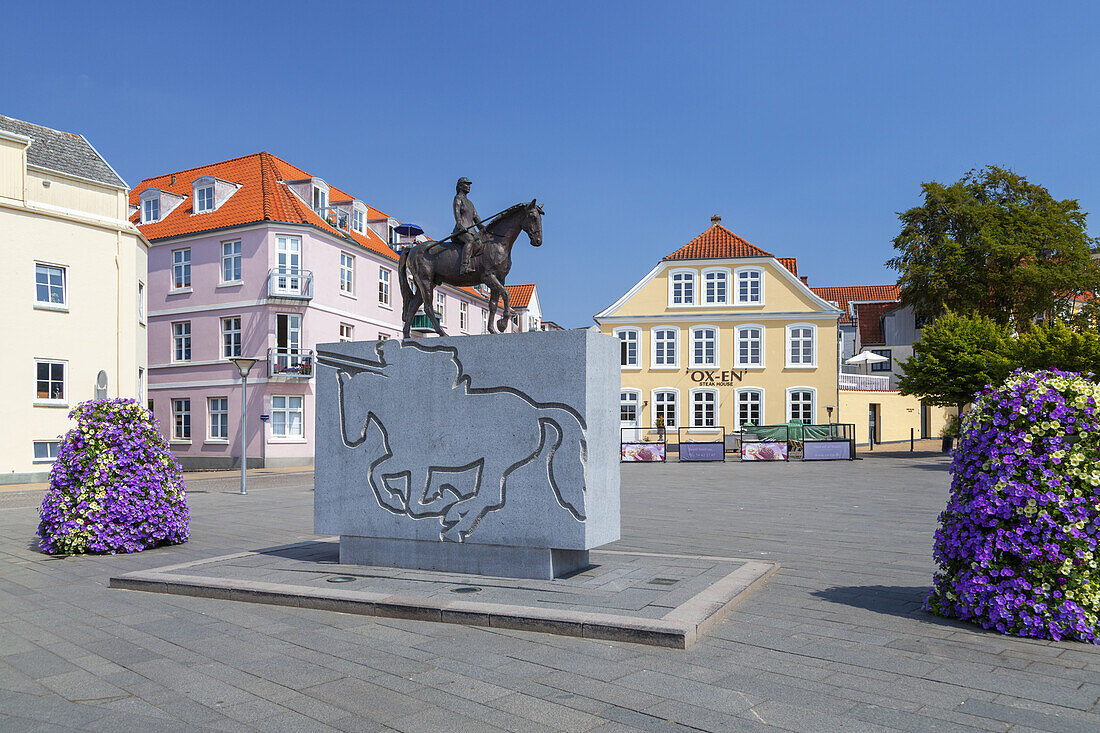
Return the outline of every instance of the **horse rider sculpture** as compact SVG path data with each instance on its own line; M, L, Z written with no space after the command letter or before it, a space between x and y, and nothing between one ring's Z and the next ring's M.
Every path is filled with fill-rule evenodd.
M455 226L451 234L454 241L462 246L462 256L460 272L464 274L472 271L474 257L480 256L483 246L482 236L486 231L485 226L479 217L473 204L467 196L470 191L472 183L470 179L461 176L456 185L456 194L453 201L453 212L455 220Z

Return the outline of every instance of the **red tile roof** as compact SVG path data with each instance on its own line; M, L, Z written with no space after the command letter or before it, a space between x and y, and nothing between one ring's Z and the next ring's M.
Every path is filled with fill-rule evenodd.
M874 302L870 303L856 303L856 318L859 330L861 346L884 344L884 338L882 324L882 317L889 311L899 306L897 302Z
M362 234L338 228L324 220L280 182L312 178L311 174L268 152L262 152L143 180L130 193L130 204L140 206L140 193L151 187L186 197L184 202L166 216L154 223L140 224L140 210L129 218L150 241L267 221L311 225L328 233L342 238L395 262L399 255L380 237L367 226ZM238 189L214 212L193 214L192 185L196 179L208 175L239 185ZM330 184L329 201L347 201L355 198ZM389 218L387 214L367 205L367 220ZM470 287L460 289L481 299L486 299Z
M664 260L763 257L772 257L772 254L750 243L719 224L713 224L711 227L686 244L663 258Z
M833 286L813 287L809 289L824 300L836 302L844 313L840 319L840 324L853 323L853 319L850 317L849 302L887 302L896 303L900 298L900 288L895 284L887 285L853 286Z
M525 308L529 306L531 297L535 289L535 284L516 284L505 286L509 294L509 303L511 308Z
M750 243L721 225L716 223L686 244L663 258L663 260L774 257L772 254ZM777 260L786 268L797 276L797 262L795 257L778 257Z

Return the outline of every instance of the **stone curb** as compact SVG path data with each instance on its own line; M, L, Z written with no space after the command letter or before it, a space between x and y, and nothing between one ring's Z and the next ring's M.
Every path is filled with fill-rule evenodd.
M193 566L200 563L189 563L151 570L133 572L109 578L111 588L304 608L372 616L449 623L555 634L605 641L616 641L683 649L688 647L780 568L779 564L751 560L659 619L513 605L399 596L380 593L322 588L203 576L170 574L164 570ZM238 557L248 553L237 553L224 558Z

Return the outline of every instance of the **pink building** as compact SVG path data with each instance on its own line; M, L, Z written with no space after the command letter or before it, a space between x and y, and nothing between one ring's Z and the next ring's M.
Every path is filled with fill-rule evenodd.
M229 359L238 356L259 358L249 375L246 437L248 466L306 465L313 463L314 345L326 342L400 337L401 294L397 281L397 249L408 241L394 231L399 222L317 177L265 152L144 180L130 193L131 219L150 241L148 293L149 369L148 392L150 405L184 468L226 468L240 465L240 376ZM488 300L471 288L438 288L436 306L450 335L486 332Z

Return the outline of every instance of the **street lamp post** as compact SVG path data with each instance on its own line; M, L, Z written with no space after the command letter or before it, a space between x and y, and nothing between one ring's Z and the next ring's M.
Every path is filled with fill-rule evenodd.
M242 380L241 401L240 435L241 463L240 495L247 495L246 484L247 480L246 467L247 462L246 453L246 447L247 377L250 370L258 360L253 358L236 357L231 360L238 369Z

